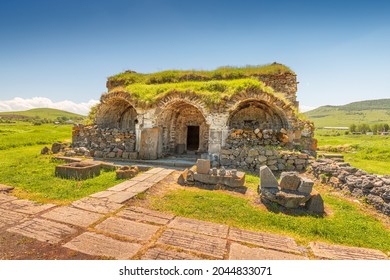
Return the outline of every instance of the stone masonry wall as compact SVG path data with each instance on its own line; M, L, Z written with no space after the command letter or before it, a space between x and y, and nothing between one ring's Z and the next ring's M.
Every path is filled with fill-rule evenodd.
M248 147L244 146L244 147L232 149L222 149L220 157L220 164L228 168L237 168L250 171L251 172L258 172L260 167L266 165L273 171L294 171L292 170L300 171L304 170L308 164L309 160L309 155L303 153L284 150L278 150L273 148L260 146L256 147Z
M295 74L287 73L280 75L261 75L257 76L258 79L263 82L268 86L272 87L276 92L280 92L285 94L285 97L289 100L296 106L298 106L298 102L296 100L297 85L296 76Z
M362 198L378 210L386 215L390 216L390 175L381 176L370 174L357 168L353 167L348 163L342 162L337 162L330 159L319 159L311 164L313 174L324 183L328 183L336 189L341 190L345 193L358 198Z
M125 129L121 130L117 129L109 129L99 128L96 126L89 126L77 125L73 127L72 140L72 147L74 148L83 147L88 149L91 156L102 158L112 158L135 159L137 158L136 145L136 136L133 130L129 130Z

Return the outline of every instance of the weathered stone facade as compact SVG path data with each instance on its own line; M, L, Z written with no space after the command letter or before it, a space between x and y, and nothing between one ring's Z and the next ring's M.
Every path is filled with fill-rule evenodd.
M230 149L223 148L221 151L220 160L221 165L231 168L237 168L252 171L257 171L261 166L266 165L273 171L283 171L287 170L290 171L294 170L301 171L305 169L309 162L310 155L304 153L291 151L281 150L262 146L250 147L243 146L238 148Z
M105 128L100 128L96 125L92 126L77 125L73 127L72 148L84 147L88 148L88 155L100 158L112 158L135 159L137 158L136 145L136 136L133 130L129 129Z
M267 164L274 170L302 170L307 164L307 154L315 154L316 142L313 138L313 127L311 123L302 121L296 115L298 102L296 100L297 81L294 73L282 73L269 75L252 75L252 79L257 79L273 89L267 88L261 89L254 87L244 88L228 97L221 98L218 103L208 104L199 92L177 90L172 85L172 90L151 104L143 102L125 88L126 82L107 81L108 93L102 95L96 114L95 126L85 127L76 126L73 132L73 146L78 147L87 147L95 157L136 158L147 159L145 155L161 158L168 155L192 153L201 154L223 165L251 170L256 170L263 164ZM155 141L155 146L141 132L152 128L158 128L159 135ZM279 149L290 151L285 153Z

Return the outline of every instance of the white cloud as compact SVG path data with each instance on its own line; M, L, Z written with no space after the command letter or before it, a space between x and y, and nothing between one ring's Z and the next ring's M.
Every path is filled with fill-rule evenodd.
M87 102L77 103L67 100L56 102L54 102L48 98L42 97L34 97L30 99L26 99L18 97L13 98L15 99L7 100L0 100L0 111L4 112L11 111L20 111L32 109L37 108L50 108L62 110L79 114L83 115L87 115L91 107L99 102L98 100L94 100L92 99Z
M305 112L318 108L318 106L313 106L299 105L299 111L301 112Z

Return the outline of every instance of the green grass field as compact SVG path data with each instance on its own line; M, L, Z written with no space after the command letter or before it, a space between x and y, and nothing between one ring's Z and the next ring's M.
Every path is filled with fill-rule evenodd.
M16 187L15 194L20 197L30 199L41 202L61 204L67 204L73 201L91 194L105 189L121 182L115 178L115 172L103 172L100 176L82 181L73 180L58 178L54 176L54 172L55 166L61 163L52 159L50 155L41 155L40 152L44 145L49 145L56 141L61 141L70 140L71 136L71 126L57 126L48 124L39 126L23 123L19 123L15 125L0 125L0 183Z
M81 120L85 118L84 116L77 114L64 111L50 108L35 108L37 109L32 109L24 111L6 112L0 112L0 117L7 118L11 117L12 118L16 118L19 116L30 118L38 118L42 119L55 120L59 117L65 117L68 119L77 120Z
M318 131L317 129L315 137L318 141L318 145L319 149L328 152L335 152L344 154L345 161L349 162L353 166L360 168L368 172L378 174L390 174L389 161L390 163L390 136L372 135L346 135L340 132L340 136L331 135L327 136L327 131ZM349 152L343 152L343 150L347 150Z
M277 207L272 211L266 210L255 203L252 198L240 195L229 194L225 191L211 191L188 187L168 192L163 198L155 196L152 200L152 207L156 210L169 212L181 216L220 223L235 227L258 231L275 233L293 236L301 244L305 246L311 241L321 241L345 245L375 248L386 252L390 250L390 231L384 227L382 223L369 215L362 212L356 204L322 190L327 212L331 214L324 217L305 215L289 215L277 211ZM246 186L254 190L258 184L260 178L247 174Z
M4 150L26 146L41 145L46 145L51 144L56 141L62 141L66 139L71 140L71 125L61 125L47 124L36 126L28 123L19 122L15 124L0 124L0 150Z

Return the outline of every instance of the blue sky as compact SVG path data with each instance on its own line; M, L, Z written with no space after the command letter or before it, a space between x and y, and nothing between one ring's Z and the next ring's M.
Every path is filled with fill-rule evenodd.
M298 99L303 107L314 107L329 104L343 104L360 100L390 98L390 3L386 1L255 1L249 0L227 1L193 1L161 0L149 1L115 0L107 1L37 0L33 1L3 0L0 5L0 110L14 109L17 103L31 102L35 96L36 107L42 99L47 103L67 100L87 107L90 100L98 100L105 89L105 81L108 76L130 69L145 73L169 69L212 69L226 65L242 66L272 63L276 61L291 67L298 74Z

